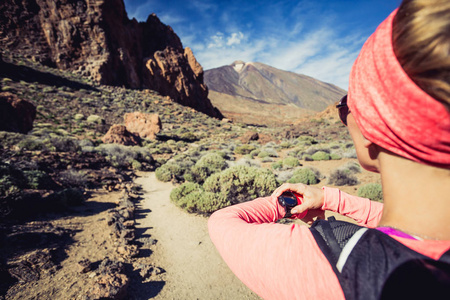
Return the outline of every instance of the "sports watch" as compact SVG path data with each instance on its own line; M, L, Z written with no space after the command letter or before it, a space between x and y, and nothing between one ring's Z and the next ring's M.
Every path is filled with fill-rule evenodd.
M292 216L291 211L292 208L298 205L297 197L296 196L293 192L287 191L285 192L284 192L278 197L278 201L280 205L284 207L286 211L284 218L289 218Z

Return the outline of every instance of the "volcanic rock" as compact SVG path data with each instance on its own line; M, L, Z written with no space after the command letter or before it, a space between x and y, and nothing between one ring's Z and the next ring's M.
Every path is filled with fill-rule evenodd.
M5 0L0 7L0 47L53 67L78 73L91 78L99 83L134 88L147 88L155 90L164 96L169 96L177 102L194 108L211 116L221 117L220 111L215 109L208 98L208 91L203 79L203 70L189 48L184 49L180 40L171 27L163 24L155 14L151 14L145 22L139 22L135 19L130 20L127 15L123 0L97 1L37 0L20 1Z
M118 125L116 124L111 126L111 127L102 139L103 143L114 143L128 146L131 145L139 145L140 143L140 138L134 134L128 131L126 127L123 125Z
M135 134L140 136L142 138L148 138L153 140L156 139L156 134L160 132L162 128L161 121L158 114L147 114L145 113L135 112L133 113L129 113L125 114L124 118L124 122L127 130Z
M25 100L20 99L20 98L13 94L8 92L2 92L0 95L0 130L5 131L15 132L22 133L26 133L30 131L33 127L33 123L36 116L36 110L35 106L31 103Z

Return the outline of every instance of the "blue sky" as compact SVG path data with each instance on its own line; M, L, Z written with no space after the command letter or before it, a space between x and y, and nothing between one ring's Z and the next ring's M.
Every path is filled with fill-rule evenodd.
M163 23L171 26L180 38L184 47L190 47L199 62L205 70L231 64L233 61L240 60L247 62L261 62L280 69L310 76L326 82L332 83L347 90L350 69L364 42L382 21L400 4L401 0L337 0L269 1L231 0L227 1L209 0L124 0L129 19L135 18L139 21L145 21L150 13L156 13Z

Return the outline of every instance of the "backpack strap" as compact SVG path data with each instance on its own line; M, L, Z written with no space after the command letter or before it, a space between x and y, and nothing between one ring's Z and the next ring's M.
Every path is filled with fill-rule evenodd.
M330 263L340 283L346 299L376 300L383 299L419 299L450 299L450 251L444 254L438 262L411 249L384 233L375 229L370 229L350 223L329 218L329 221L319 220L314 223L310 229L318 245ZM432 295L431 298L421 296ZM427 283L425 287L420 282Z
M310 228L310 230L319 247L333 267L335 269L340 257L341 253L349 241L353 238L355 245L357 241L353 237L358 231L365 228L361 226L343 221L337 221L335 217L331 217L327 220L316 220ZM347 252L352 250L347 248Z

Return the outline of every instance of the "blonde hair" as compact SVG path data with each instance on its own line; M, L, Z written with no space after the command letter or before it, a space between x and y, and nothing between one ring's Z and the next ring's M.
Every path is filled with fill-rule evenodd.
M450 112L450 0L404 0L400 6L393 23L393 31L392 35L394 51L398 60L407 74L419 87L437 100L443 103Z

